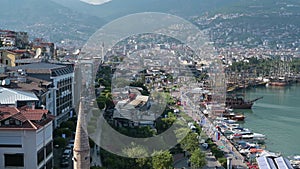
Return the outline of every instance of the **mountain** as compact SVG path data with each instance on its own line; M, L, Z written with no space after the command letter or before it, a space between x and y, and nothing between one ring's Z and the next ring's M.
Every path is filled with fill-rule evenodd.
M235 2L237 3L231 3L233 4L223 6L212 12L211 13L211 14L216 13L242 13L246 14L253 13L259 14L260 13L268 14L281 12L282 13L287 12L296 14L300 12L300 1L298 0L239 0Z
M75 11L49 0L1 0L0 11L0 29L9 29L17 31L27 31L32 38L37 37L42 37L54 42L59 42L63 40L67 42L69 41L76 45L80 45L93 33L103 25L104 21L97 17L86 15Z
M200 16L204 14L229 13L252 13L261 14L278 12L287 13L291 12L296 13L299 11L300 4L299 0L112 0L101 5L93 5L77 0L1 0L0 11L0 29L10 29L18 31L28 31L31 37L43 37L55 42L59 42L63 40L72 43L72 45L78 45L83 43L98 29L107 22L122 16L139 12L160 12L174 14L186 18L193 16Z
M241 0L179 0L113 0L109 2L102 5L91 5L83 2L79 0L53 0L62 5L71 9L82 13L91 15L99 17L105 19L109 21L122 16L139 12L160 12L174 14L183 17L187 17L196 15L198 16L210 11L217 9L223 6L229 6L234 3Z

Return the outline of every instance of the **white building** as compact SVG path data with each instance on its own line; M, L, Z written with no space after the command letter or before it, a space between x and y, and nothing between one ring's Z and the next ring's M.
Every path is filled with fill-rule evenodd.
M49 92L46 93L44 104L45 108L51 112L56 117L54 121L54 125L55 127L61 124L61 122L65 121L73 114L74 102L74 88L73 84L74 78L74 69L72 65L61 65L42 62L38 63L35 63L18 66L13 69L18 70L24 70L28 76L37 79L39 79L44 82L48 82L48 88Z
M52 121L55 117L48 113L48 110L39 109L35 109L24 107L18 109L14 107L0 107L0 169L53 169L53 140L52 136L53 128Z

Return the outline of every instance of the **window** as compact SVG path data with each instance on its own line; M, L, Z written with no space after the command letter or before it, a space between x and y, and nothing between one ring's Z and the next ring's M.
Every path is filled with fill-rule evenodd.
M51 152L52 154L53 149L53 145L52 141L50 142L46 145L46 156L48 156Z
M53 165L53 159L52 158L48 160L46 164L46 169L52 169Z
M37 158L38 156L37 160L38 158L37 164L40 164L44 159L44 148L41 148L37 153Z
M4 154L5 162L5 166L23 167L24 167L24 154Z
M16 120L14 119L10 119L9 122L10 125L16 125Z
M5 64L8 65L9 61L7 60L5 60Z
M1 147L8 148L22 148L22 145L18 144L0 144L0 149Z
M3 123L6 125L9 125L9 120L7 120Z

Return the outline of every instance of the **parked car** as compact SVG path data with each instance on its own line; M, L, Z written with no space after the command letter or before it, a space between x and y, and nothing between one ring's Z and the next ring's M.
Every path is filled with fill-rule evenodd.
M60 166L63 167L68 167L69 165L69 158L62 158L61 161Z
M65 149L62 155L63 158L70 158L71 156L72 150L70 149Z
M69 141L69 145L73 148L74 146L74 141L76 140L73 139Z
M73 146L74 145L68 144L65 149L69 149L72 150Z

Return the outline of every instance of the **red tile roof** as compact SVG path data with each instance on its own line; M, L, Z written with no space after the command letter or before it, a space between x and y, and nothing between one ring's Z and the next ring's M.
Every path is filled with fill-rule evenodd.
M0 121L4 119L6 119L18 113L19 112L20 112L17 108L13 107L0 107Z
M31 109L27 106L24 106L20 108L19 109L14 107L0 107L0 123L5 120L8 119L12 118L18 120L23 123L20 125L2 125L0 126L0 130L3 129L31 129L36 130L42 127L50 122L54 119L54 116L50 114L48 110L40 109Z
M10 117L16 119L22 122L24 122L28 119L20 112L16 114L15 114L12 116Z

